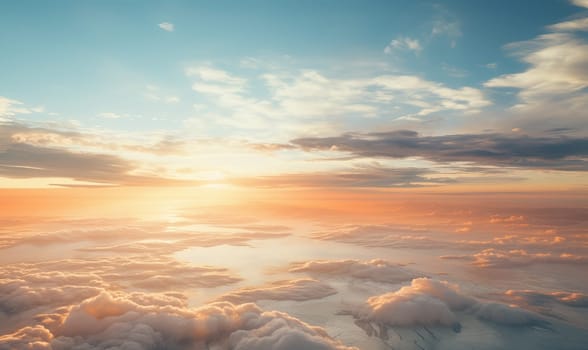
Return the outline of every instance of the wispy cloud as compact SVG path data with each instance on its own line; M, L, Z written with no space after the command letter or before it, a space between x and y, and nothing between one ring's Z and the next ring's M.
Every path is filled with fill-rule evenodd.
M26 107L24 103L16 100L11 99L6 97L0 96L0 118L7 117L11 117L15 116L19 114L24 114L37 113L44 112L45 108L41 106L35 107Z
M119 114L112 112L103 112L98 115L99 117L109 119L118 119L123 118L123 116Z
M78 133L38 128L33 129L17 124L0 124L0 175L12 178L59 177L104 184L135 185L186 183L186 181L170 179L155 174L149 175L145 174L141 175L136 173L141 166L135 161L105 152L101 153L78 150L74 144L85 145L84 135ZM169 144L161 145L165 147L173 146Z
M235 179L231 183L248 186L273 187L372 187L401 188L432 186L456 182L456 180L448 177L439 176L433 171L427 169L415 168L388 168L380 166L362 166L360 165L352 168L331 170L323 172L301 173L293 173L270 176L259 176L242 179Z
M473 114L491 104L480 90L470 87L451 88L440 83L409 75L375 75L346 79L330 77L316 70L304 70L292 73L282 72L272 72L261 75L261 81L246 79L222 70L208 66L197 66L186 69L186 74L196 79L192 86L193 90L210 101L210 106L221 110L211 117L215 122L249 129L254 128L265 129L270 125L286 130L308 130L310 124L317 131L329 129L322 124L331 125L335 124L333 118L348 117L377 118L391 115L397 118L409 115L423 117L442 111L452 111L464 114ZM252 94L249 87L261 83L267 88L269 97L260 97Z
M169 32L173 32L175 29L175 27L173 23L167 22L163 22L158 24L158 26L162 29Z
M505 74L487 81L484 86L495 88L515 88L519 90L518 95L521 102L520 108L539 104L546 105L563 100L569 105L578 105L577 97L586 98L586 89L588 85L588 44L585 37L576 33L588 30L588 17L584 15L573 19L554 24L548 27L549 33L541 35L531 40L509 44L505 47L516 55L520 60L529 66L526 70L519 73ZM586 7L586 2L580 0L572 2L579 6Z
M349 133L333 137L316 137L295 139L290 142L306 150L334 150L351 154L357 157L373 157L396 158L419 157L436 162L469 162L486 165L567 170L588 170L588 138L579 138L552 136L527 136L499 134L470 134L435 136L421 136L417 132L408 130L367 133Z
M392 40L384 49L384 53L391 54L397 51L406 51L404 50L412 51L418 53L423 49L418 39L414 39L409 37L399 37Z

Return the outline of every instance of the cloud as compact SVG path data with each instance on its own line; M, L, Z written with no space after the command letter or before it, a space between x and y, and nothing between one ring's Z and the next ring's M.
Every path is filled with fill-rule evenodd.
M104 112L97 115L100 117L108 119L119 119L123 117L122 115L116 113L110 112Z
M509 300L523 305L542 306L553 303L557 303L572 307L579 307L584 308L588 307L588 295L580 292L567 292L563 291L547 292L543 292L531 290L507 290L504 294Z
M487 81L484 86L495 88L515 88L519 90L518 95L521 104L515 107L519 109L534 108L537 104L548 106L554 102L560 102L560 106L568 110L578 103L577 99L585 100L588 81L588 44L583 36L575 33L588 30L588 18L584 15L566 21L554 24L548 27L549 32L538 36L531 40L509 44L505 47L515 54L520 60L529 66L526 70L519 73L505 74ZM575 5L585 7L585 1L572 1Z
M57 272L47 272L45 273L35 273L31 275L17 276L4 273L0 282L0 321L3 317L14 315L29 310L40 307L44 308L69 305L74 302L79 302L85 299L96 295L101 292L104 285L98 276L90 274L84 275L66 272L61 273Z
M290 142L306 151L321 150L335 150L348 153L355 157L407 158L416 157L440 163L457 162L466 162L484 165L521 168L532 168L566 170L588 170L588 163L585 159L588 155L588 138L582 137L548 136L535 136L499 134L495 133L483 134L466 134L435 136L421 136L417 132L408 130L397 130L397 131L362 133L348 133L333 137L311 137L294 139Z
M71 307L58 324L47 327L40 325L24 328L0 337L0 344L13 350L29 349L32 343L36 349L64 350L69 349L102 349L106 348L143 349L165 348L178 349L237 349L241 350L256 349L292 349L337 350L352 349L331 338L323 329L311 326L287 314L273 311L264 311L253 304L234 305L229 303L214 303L195 309L169 305L166 299L150 298L137 298L138 294L130 295L125 293L105 292Z
M335 289L326 283L313 279L297 279L295 280L276 281L263 286L257 287L243 288L230 292L219 297L214 301L227 301L236 304L251 302L255 302L261 300L286 300L303 301L308 300L319 299L338 293Z
M181 99L177 96L171 95L165 95L158 86L152 85L147 85L146 88L145 97L152 101L161 102L168 104L174 104L179 103Z
M47 261L40 263L16 264L6 265L0 275L3 279L0 284L5 291L12 290L3 301L9 305L15 300L29 296L35 300L43 300L33 294L26 292L29 285L38 288L47 288L47 293L52 293L57 288L72 286L74 288L79 285L100 288L137 288L154 291L172 290L184 290L192 288L211 288L235 283L242 280L224 268L209 266L196 266L176 260L169 256L158 257L142 254L144 255L116 256L88 259L70 259Z
M42 112L44 111L44 107L35 107L33 108L25 107L23 103L19 101L7 98L7 97L0 96L0 123L4 117L11 117L15 116L19 114L26 114Z
M328 229L317 231L310 234L310 238L321 240L329 240L370 247L406 248L417 249L425 249L449 247L451 243L440 240L437 238L434 239L426 235L427 230L422 228L417 229L406 226L391 224L393 225L345 225Z
M173 224L157 221L147 222L129 219L119 220L108 219L84 220L48 220L41 218L37 218L37 225L9 233L7 232L0 237L0 249L26 245L39 247L56 245L84 243L76 250L87 253L115 253L130 256L141 254L152 254L162 257L190 247L210 247L224 245L247 246L251 240L279 239L289 235L288 228L283 226L267 225L261 225L253 223L239 225L227 223L226 215L223 223L205 215L190 217L185 217L179 222ZM218 227L218 231L207 229L204 233L198 225L213 225Z
M579 7L583 7L588 8L588 0L571 0L571 3Z
M175 28L173 23L165 22L161 22L163 23L159 23L158 26L165 31L169 32L173 32Z
M520 89L519 98L525 103L531 103L551 97L562 96L569 98L570 94L579 93L588 86L588 43L567 33L557 33L545 34L531 41L517 44L510 44L510 48L518 51L524 62L531 66L525 72L503 75L492 79L484 84L488 87L504 87ZM580 22L558 24L560 26L569 27Z
M189 77L196 77L203 83L197 83L192 87L196 91L205 93L207 92L212 93L223 90L235 93L244 91L246 84L246 80L242 78L234 76L226 71L208 66L194 66L186 69L186 75ZM219 84L217 85L205 85L207 84Z
M531 253L523 249L503 250L492 248L488 248L471 255L451 255L441 256L441 259L454 260L462 260L471 261L471 264L479 267L490 268L506 268L530 265L535 264L588 264L588 256L565 253L556 254L551 252L545 253Z
M408 75L381 75L351 78L332 78L318 71L307 69L292 73L280 72L270 72L262 75L257 79L245 79L225 71L205 65L186 68L186 75L195 78L192 89L210 101L209 110L201 114L221 124L243 128L266 128L268 124L274 125L278 124L286 132L308 130L309 123L314 123L316 128L327 130L332 118L345 116L376 117L388 116L397 118L409 115L423 116L442 111L457 111L468 114L474 113L491 104L480 90L470 87L451 88L439 83ZM257 82L267 87L268 98L254 97L248 90L248 86L254 86Z
M356 324L365 330L370 335L377 335L385 341L388 337L388 328L393 327L441 326L450 327L457 333L462 329L457 312L471 313L482 320L506 326L541 326L546 327L549 323L540 316L527 310L492 302L488 303L480 301L461 292L458 285L427 278L412 279L411 285L403 287L396 291L371 297L363 304L348 312L356 318ZM376 332L371 323L377 324L380 331Z
M396 264L380 259L368 260L370 261L350 260L315 260L303 262L292 263L288 271L295 273L305 273L318 276L341 277L349 277L377 282L392 283L397 283L409 280L416 277L416 273L409 270L400 265Z
M278 187L283 186L306 187L399 187L403 188L410 187L432 186L442 184L453 183L457 181L451 178L436 176L436 173L428 169L412 168L388 168L377 165L371 166L358 166L348 169L343 169L332 171L315 173L283 174L271 176L260 176L241 179L235 179L231 181L234 184L249 186Z
M517 307L499 303L494 303L480 303L476 312L477 317L482 320L493 322L501 325L508 326L522 327L523 326L541 326L546 327L550 324L537 314Z
M549 28L554 31L584 31L588 30L588 18L579 18L571 20L564 22L558 23L550 26Z
M394 39L385 47L384 52L387 54L391 54L397 51L401 51L405 50L412 51L418 54L423 49L418 39L414 39L409 37L399 37Z
M18 124L0 124L0 176L15 178L28 178L57 177L70 178L74 180L115 185L130 185L197 184L193 181L186 181L167 178L156 175L142 175L136 174L140 167L139 163L111 154L87 152L67 149L68 142L74 140L83 140L83 136L77 133L39 128L31 128ZM57 143L64 142L60 147L48 147L43 144Z

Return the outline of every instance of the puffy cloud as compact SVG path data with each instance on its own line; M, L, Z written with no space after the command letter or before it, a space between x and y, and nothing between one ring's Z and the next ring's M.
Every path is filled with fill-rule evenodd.
M415 273L399 265L380 259L368 260L370 261L350 260L317 260L294 263L290 265L289 272L300 273L307 273L313 275L335 276L350 277L378 282L393 283L397 283L409 280L416 277Z
M90 259L71 259L28 264L24 263L5 265L0 273L0 316L8 316L35 309L47 311L59 306L66 306L73 302L78 302L106 290L125 288L130 289L141 289L155 291L183 290L191 288L210 288L234 283L242 280L231 274L226 269L208 266L202 267L179 262L169 257L135 256L131 257L114 257Z
M586 256L567 253L553 254L555 253L532 253L522 249L505 250L501 250L493 248L488 248L471 255L451 255L441 256L442 259L455 260L462 260L471 261L472 265L483 267L512 267L543 263L544 264L588 264L588 257Z
M284 313L262 310L253 304L234 305L229 303L217 303L209 304L197 309L190 309L168 305L166 300L152 299L145 303L134 296L122 293L103 293L72 307L60 324L49 328L41 326L27 327L0 338L0 348L61 350L70 349L85 350L111 348L132 349L154 349L158 348L183 349L253 349L310 349L323 350L336 349L341 350L350 349L332 338L321 328L311 326Z
M499 134L469 134L434 136L421 136L417 132L408 130L396 130L398 131L363 133L348 133L333 137L311 137L295 139L290 142L305 150L335 150L348 153L355 157L367 157L400 158L417 157L436 162L469 162L483 165L515 167L520 168L538 168L564 170L588 170L588 164L585 159L588 155L588 138L582 137L542 136L527 136Z
M325 283L314 279L297 279L295 280L276 281L264 286L247 288L242 288L223 295L216 299L218 301L226 301L237 304L249 302L255 302L261 300L287 300L302 301L316 299L320 299L337 293L336 289Z
M382 323L391 326L419 326L437 325L452 326L457 322L452 310L460 310L475 305L475 300L461 294L456 286L443 281L438 281L425 278L412 279L411 285L403 287L398 291L368 298L365 307L359 310L356 315L359 319Z
M474 314L480 319L505 326L541 326L546 327L550 324L537 314L519 308L497 303L490 303L479 301L462 293L457 285L444 281L439 281L426 278L412 279L411 285L403 287L396 291L368 298L364 304L346 312L356 317L356 324L365 330L370 335L377 335L383 339L387 339L388 327L414 327L441 326L452 327L455 332L459 332L461 328L457 312L462 312ZM379 332L373 327L372 323L378 324Z
M85 275L66 273L49 272L51 273L40 273L31 275L19 276L19 278L5 278L6 276L0 279L0 315L8 316L39 307L50 307L68 305L73 302L78 302L92 296L99 294L102 289L103 284L99 277L95 275Z
M53 338L53 336L49 330L42 326L35 326L33 327L25 327L11 334L0 335L0 349L5 350L54 350L50 343Z

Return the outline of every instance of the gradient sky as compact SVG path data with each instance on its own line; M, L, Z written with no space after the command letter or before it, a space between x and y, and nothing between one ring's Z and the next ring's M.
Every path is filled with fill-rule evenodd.
M44 187L53 184L165 185L224 184L255 186L415 188L471 188L586 189L587 121L588 48L585 0L565 1L494 1L485 3L460 1L338 1L252 1L248 2L204 1L3 2L0 6L0 109L1 127L0 182L3 187Z
M261 350L508 349L585 350L588 339L588 102L588 0L442 1L277 0L273 1L43 1L0 1L0 349L85 350L94 349Z

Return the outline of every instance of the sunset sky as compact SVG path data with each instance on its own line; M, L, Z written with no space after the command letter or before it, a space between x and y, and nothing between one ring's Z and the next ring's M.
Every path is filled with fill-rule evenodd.
M588 283L584 277L588 261L588 0L413 1L298 0L264 1L21 0L0 2L0 268L0 349L104 349L109 343L117 349L422 349L551 349L582 349L588 341ZM255 314L255 327L240 319ZM209 323L222 318L215 330Z
M2 141L0 180L3 187L45 187L55 185L198 185L214 183L267 187L368 187L387 188L442 187L446 189L495 188L586 190L586 87L588 83L585 2L562 1L532 1L473 3L462 1L441 2L397 1L362 3L356 1L326 2L150 2L147 7L131 1L37 3L33 1L4 2L1 14L0 109Z

